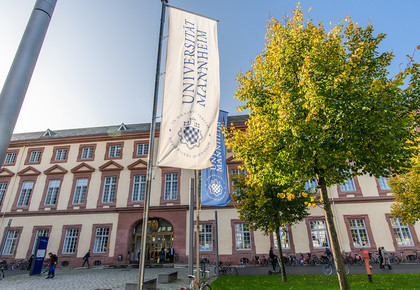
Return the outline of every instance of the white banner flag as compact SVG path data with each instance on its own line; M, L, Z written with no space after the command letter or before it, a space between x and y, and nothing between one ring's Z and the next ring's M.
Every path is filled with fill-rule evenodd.
M212 166L210 159L216 147L217 129L220 96L219 59L217 35L217 21L169 6L169 26L163 102L158 157L157 165L189 169L203 169Z

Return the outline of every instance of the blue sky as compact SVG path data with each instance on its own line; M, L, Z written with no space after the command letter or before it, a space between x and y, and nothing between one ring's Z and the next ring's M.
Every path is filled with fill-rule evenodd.
M160 0L58 0L30 85L15 128L15 133L87 127L150 122L153 95L161 4ZM220 61L221 95L220 108L234 115L238 115L236 108L241 103L233 98L236 87L235 76L248 70L253 59L263 50L266 25L271 17L280 19L287 15L291 16L298 0L263 0L257 1L241 0L171 0L168 4L219 20L218 29ZM420 0L353 0L349 1L333 0L301 0L303 13L317 21L323 21L327 29L330 23L338 23L348 14L363 27L371 21L376 33L387 33L387 38L382 42L381 51L393 51L396 56L390 70L392 76L403 67L399 63L406 63L405 55L412 55L420 42L419 18ZM3 85L36 0L1 0L0 5L0 85ZM419 50L414 57L419 62ZM165 40L163 54L167 50ZM313 8L308 15L309 6ZM160 88L160 102L162 97Z

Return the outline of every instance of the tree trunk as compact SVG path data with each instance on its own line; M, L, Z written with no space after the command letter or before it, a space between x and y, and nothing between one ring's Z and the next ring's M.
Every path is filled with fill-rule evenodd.
M285 282L287 281L286 273L285 268L283 256L282 251L282 244L281 242L280 231L278 227L276 229L276 237L279 251L280 267L282 277L282 281Z
M350 289L349 283L347 277L345 270L344 263L342 258L341 251L337 234L334 222L334 218L333 213L331 208L331 204L328 196L325 178L321 175L317 174L317 178L318 184L320 188L321 194L321 202L323 206L331 245L334 258L335 265L337 270L337 274L341 290L346 290Z

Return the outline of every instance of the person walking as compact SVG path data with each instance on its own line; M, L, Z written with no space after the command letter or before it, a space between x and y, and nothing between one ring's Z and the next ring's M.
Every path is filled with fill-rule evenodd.
M383 246L381 249L381 250L383 258L383 268L385 268L385 266L388 266L390 271L392 268L390 262L389 256L387 252L384 248Z
M272 264L272 267L274 272L276 271L277 261L277 256L274 254L273 247L271 247L269 253L269 258Z
M159 254L159 263L165 263L165 252L164 248L162 248Z
M174 257L175 253L173 248L172 246L169 250L169 255L170 263L174 263Z
M86 262L87 264L88 268L90 266L89 263L89 259L91 255L90 253L91 251L90 249L85 255L83 258L84 262L83 261L82 268L85 264Z
M382 248L380 247L378 247L378 254L379 258L380 268L384 268L383 263L384 258L383 260Z
M46 279L54 278L55 276L55 269L58 261L58 257L50 252L48 255L49 255L48 275Z

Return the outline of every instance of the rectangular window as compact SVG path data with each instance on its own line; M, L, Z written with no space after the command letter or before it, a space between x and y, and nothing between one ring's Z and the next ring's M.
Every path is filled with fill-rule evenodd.
M0 205L2 202L2 200L6 191L7 185L7 183L5 182L0 182Z
M56 151L55 160L57 161L61 161L66 160L67 156L67 151L69 150L65 149L57 149Z
M55 205L59 189L61 181L59 180L50 180L49 183L47 192L44 205Z
M353 243L354 247L370 247L370 244L366 228L364 219L350 219L349 222L350 230Z
M87 190L88 182L88 178L79 178L81 179L77 179L76 182L75 190L73 198L73 204L83 204L85 200Z
M170 174L166 174L165 177L165 184L164 199L167 200L177 200L178 182L178 174L176 173L172 173Z
M111 145L110 147L109 145L109 150L108 157L120 157L121 153L121 145Z
M9 231L8 231L4 246L3 253L5 255L13 255L15 252L19 235L19 230L11 230Z
M22 185L21 191L19 197L17 204L17 206L28 206L31 193L33 188L34 182L32 181L24 181Z
M414 246L414 244L410 230L408 224L403 223L402 224L398 218L390 218L391 223L394 233L395 238L398 246Z
M14 164L15 162L16 157L16 153L14 152L9 152L8 154L7 152L4 162L5 166L7 164Z
M94 147L84 147L82 148L81 159L92 159L93 157L93 155Z
M378 180L380 187L381 190L390 190L391 188L388 184L387 180L383 177L379 177Z
M251 233L249 227L249 225L244 223L237 223L239 224L235 224L235 237L236 249L239 250L250 250L251 248Z
M104 184L102 200L103 203L110 203L114 202L115 193L116 187L117 178L116 176L112 176L110 177L105 177Z
M235 184L236 185L234 180L235 178L240 176L244 176L246 175L246 171L245 170L237 169L233 169L231 170L232 182L232 194L236 194L237 189L235 188Z
M344 183L340 184L340 188L342 192L352 191L356 191L356 188L353 178L346 180Z
M95 238L93 252L96 253L106 253L108 242L109 232L109 228L107 227L104 227L100 228L96 228Z
M135 202L140 201L144 201L145 188L146 182L146 175L135 175L134 178L132 194L132 201Z
M311 234L312 242L314 248L322 248L329 247L329 243L328 238L327 229L325 220L311 220L310 223Z
M71 254L75 253L79 229L66 229L65 235L62 252L64 254Z
M314 178L310 180L305 183L305 190L306 192L310 192L314 193L318 192L318 190L317 185L318 187L317 180Z
M49 230L47 229L38 229L36 233L33 246L32 250L32 254L34 254L36 249L36 244L39 237L48 237L49 235Z
M137 144L137 151L136 155L148 155L149 144L145 143L141 143L143 144Z
M280 234L282 246L282 249L290 249L289 237L288 228L287 226L280 228ZM277 239L275 231L273 234L273 238L274 244L275 249L278 249L278 244Z
M31 151L30 158L29 157L29 162L32 163L38 162L40 161L41 151L39 150L35 150L37 151Z
M213 249L213 240L212 225L210 224L204 224L203 223L202 228L199 233L199 250L202 251L212 251Z

